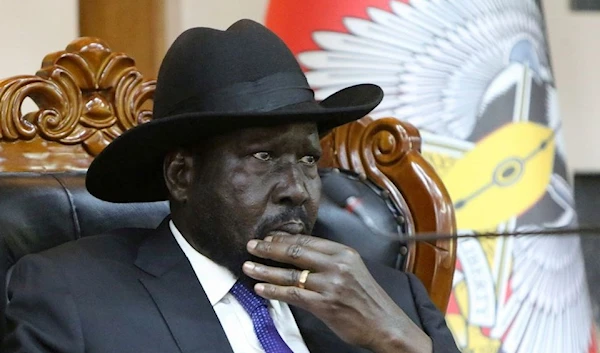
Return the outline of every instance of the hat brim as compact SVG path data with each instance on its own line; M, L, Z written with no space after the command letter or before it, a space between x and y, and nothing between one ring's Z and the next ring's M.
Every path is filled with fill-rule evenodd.
M253 127L272 126L300 122L316 122L321 136L336 127L359 119L367 115L381 102L383 95L381 88L375 85L364 84L346 88L332 95L319 103L303 105L301 109L297 107L284 108L271 112L213 113L186 113L154 120L135 127L125 132L106 147L92 162L86 175L86 187L91 194L102 200L119 203L164 201L169 197L163 178L163 160L167 153L178 147L201 142L203 138L228 132L233 130Z

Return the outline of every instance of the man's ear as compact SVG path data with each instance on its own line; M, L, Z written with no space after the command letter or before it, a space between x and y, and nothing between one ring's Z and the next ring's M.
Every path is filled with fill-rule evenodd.
M194 177L193 158L192 154L186 150L180 149L169 153L165 156L163 164L163 175L167 189L168 189L171 196L171 200L183 203L187 201Z

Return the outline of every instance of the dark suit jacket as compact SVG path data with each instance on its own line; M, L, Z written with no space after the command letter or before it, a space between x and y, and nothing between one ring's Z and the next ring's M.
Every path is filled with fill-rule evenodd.
M45 352L161 353L232 352L224 332L189 262L170 233L168 222L164 221L157 230L130 229L115 231L105 235L84 238L35 255L28 255L18 262L14 269L9 287L9 303L7 314L9 331L3 343L2 352L40 353ZM392 269L376 266L369 268L376 279L413 320L433 338L435 352L458 352L443 317L429 300L424 288L415 277ZM292 311L310 352L362 352L358 348L347 345L310 313L291 307Z

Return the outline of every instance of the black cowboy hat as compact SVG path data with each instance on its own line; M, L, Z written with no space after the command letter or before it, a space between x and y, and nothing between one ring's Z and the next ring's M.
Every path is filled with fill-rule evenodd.
M167 200L168 194L163 178L163 160L166 154L175 148L201 142L204 138L242 128L285 124L295 122L316 122L320 133L363 117L378 105L384 95L377 85L364 84L346 88L317 103L297 60L280 38L263 26L251 20L240 20L225 31L206 28L189 29L179 36L167 52L160 69L154 98L153 119L127 131L106 147L93 161L87 173L86 186L89 192L100 199L113 202L143 202Z

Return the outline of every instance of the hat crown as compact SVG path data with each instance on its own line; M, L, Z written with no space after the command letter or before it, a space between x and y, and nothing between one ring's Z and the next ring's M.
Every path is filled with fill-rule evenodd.
M225 31L203 28L190 29L177 38L166 54L160 69L154 96L154 116L152 120L128 130L112 142L95 158L86 174L86 185L91 194L103 200L114 202L141 202L165 200L169 194L163 178L164 156L175 148L196 144L203 139L237 129L304 122L316 123L320 135L335 127L365 116L383 99L383 91L377 85L365 84L348 87L334 93L320 102L316 102L306 78L294 56L281 39L260 24L249 20L240 20Z
M293 104L312 99L312 92L300 67L292 52L288 49L284 42L271 31L260 24L250 20L240 20L224 31L207 28L194 28L187 30L178 37L169 49L160 67L154 99L154 119L190 112L203 113L228 112L236 103L238 110L257 110L252 106L253 96L256 92L294 87L298 90L287 90L287 95L298 95L288 103ZM279 105L287 103L281 93L276 97L266 97L262 103L268 107L273 100L282 100ZM310 91L310 97L306 96L306 91Z

